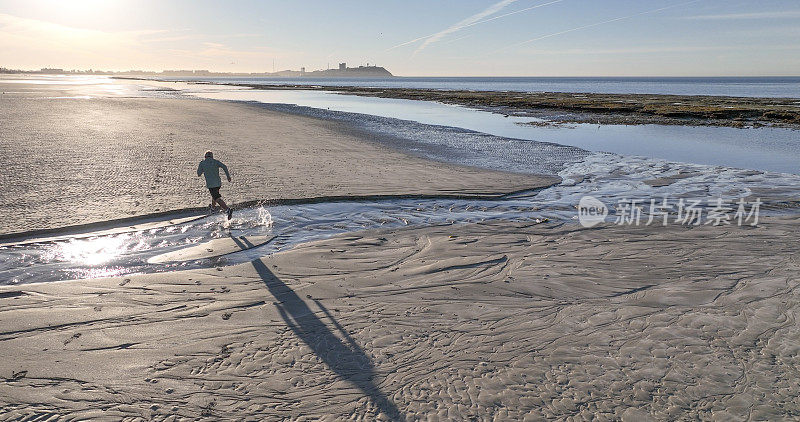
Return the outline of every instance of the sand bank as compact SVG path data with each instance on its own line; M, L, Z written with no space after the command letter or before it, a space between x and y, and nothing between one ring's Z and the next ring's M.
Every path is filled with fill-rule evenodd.
M376 136L355 131L340 123L266 110L258 105L204 100L144 98L53 98L73 94L68 88L0 82L0 150L6 158L0 180L1 235L159 213L208 205L210 198L202 180L196 177L196 166L208 148L230 167L235 182L223 186L224 199L233 203L280 199L291 200L383 196L489 196L546 186L558 181L554 178L496 172L429 161L378 145Z
M798 219L771 219L757 228L613 227L586 228L549 224L496 223L353 233L309 244L247 264L203 270L0 288L0 399L7 419L59 414L78 417L217 418L384 418L514 420L596 415L600 420L691 419L718 420L800 418L798 298Z

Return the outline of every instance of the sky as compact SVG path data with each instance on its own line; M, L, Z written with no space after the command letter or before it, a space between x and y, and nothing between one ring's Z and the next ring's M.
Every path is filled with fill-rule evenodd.
M257 72L305 68L310 71L346 62L350 66L376 64L399 76L777 76L800 75L800 1L672 0L310 0L295 1L263 0L0 0L0 67L20 69L42 68L125 70L203 69L228 72Z

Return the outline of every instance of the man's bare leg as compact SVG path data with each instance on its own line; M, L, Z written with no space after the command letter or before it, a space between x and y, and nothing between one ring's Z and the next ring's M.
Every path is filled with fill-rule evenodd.
M232 219L232 214L233 210L227 206L227 204L220 198L219 197L216 201L223 209L226 213L227 215L227 219L230 220Z

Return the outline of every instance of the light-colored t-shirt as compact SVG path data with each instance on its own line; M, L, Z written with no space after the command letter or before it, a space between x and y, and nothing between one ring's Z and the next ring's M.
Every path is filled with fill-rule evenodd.
M198 176L203 175L205 176L207 188L212 188L221 187L221 180L219 174L219 170L221 167L229 179L230 175L227 166L218 160L211 158L207 158L202 161L199 164L197 172Z

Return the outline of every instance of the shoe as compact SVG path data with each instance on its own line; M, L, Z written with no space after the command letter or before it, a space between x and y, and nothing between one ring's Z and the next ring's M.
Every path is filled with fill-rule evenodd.
M232 215L233 211L232 208L228 208L227 215L227 219L230 220L232 219Z

